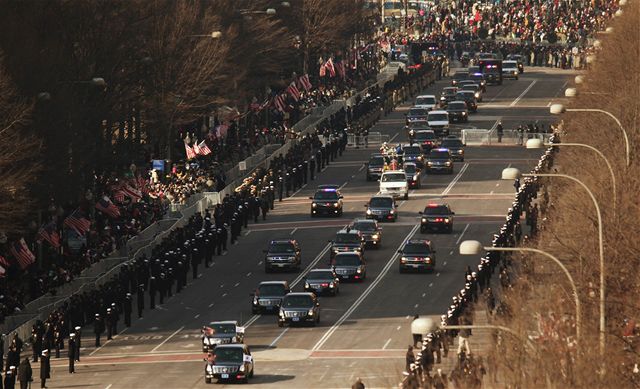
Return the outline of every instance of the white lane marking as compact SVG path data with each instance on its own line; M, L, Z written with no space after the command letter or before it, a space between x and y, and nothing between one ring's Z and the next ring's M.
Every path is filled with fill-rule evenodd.
M304 184L303 186L293 193L290 197L291 198L295 197L299 192L307 186L307 184ZM325 170L328 167L325 167L325 168L321 170L321 172Z
M405 241L413 236L420 226L416 224L407 235L402 239L400 244L396 250L396 252L388 261L385 266L372 283L368 286L354 303L318 341L313 347L311 351L316 351L320 349L338 328L341 324L345 322L350 315L354 312L381 281L395 262L398 256L397 251L401 249Z
M414 309L417 309L419 305L420 304L415 304L414 307Z
M196 319L200 317L200 314L198 314L194 316L194 319Z
M306 267L304 271L300 273L296 279L290 284L291 289L292 288L303 279L305 275L309 272L326 253L330 248L332 244L327 244L323 249L310 264ZM251 325L262 316L260 315L253 315L244 325L244 327L247 328Z
M180 332L186 326L182 326L173 333L151 351L152 352L154 352L163 345L174 336Z
M222 284L221 283L220 288L224 287L224 284Z
M207 306L210 308L214 306L214 303L212 303Z
M251 232L253 230L248 230L244 235L244 236L248 236Z
M246 275L246 277L250 277L252 273L253 272L248 272Z
M447 265L447 261L444 261L443 264L443 266L446 266Z
M493 195L494 193L493 189L491 192L490 190L490 195Z
M401 328L401 326L397 326L396 330L399 331Z
M423 299L426 295L426 293L423 293L422 295Z
M262 265L263 261L260 261L259 260L258 265Z
M386 349L386 348L389 344L391 342L392 338L389 338L385 343L382 348L383 350Z
M338 190L342 190L348 183L348 181L345 181L338 189Z
M396 133L394 136L389 139L388 143L390 143L397 137L399 133Z
M113 384L109 384L109 385L104 388L106 389L110 389L111 388Z
M358 171L359 172L363 170L365 166L364 164L363 164Z
M227 295L226 291L225 293L223 293L222 297L226 297Z
M351 178L355 178L355 174L351 176Z
M465 163L458 173L445 189L443 191L440 195L440 196L444 196L448 194L459 180L464 173L467 169L469 165L469 163Z
M533 80L529 86L508 106L512 107L516 105L524 96L537 82L537 80Z
M438 272L436 275L436 277L439 277L440 273Z
M449 255L453 255L454 251L453 250L449 252Z
M406 201L404 199L403 202L402 200L398 206L399 209Z
M427 286L432 287L433 285L433 283L431 283Z
M496 187L499 187L500 184L498 183L497 182Z
M457 246L460 242L465 233L469 227L470 225L470 223L467 223L467 224L462 232L456 242L456 244Z
M269 346L270 348L274 347L276 343L280 340L289 329L291 327L288 327L284 329L279 336L274 339Z
M293 229L290 233L290 235L292 235L299 229L297 227Z
M129 327L125 328L113 337L112 340L108 340L101 344L101 346L97 348L92 352L88 355L91 356L101 349L108 343L110 342L128 329L128 328ZM157 307L159 307L158 305Z
M235 284L234 287L237 287L241 284L239 282Z

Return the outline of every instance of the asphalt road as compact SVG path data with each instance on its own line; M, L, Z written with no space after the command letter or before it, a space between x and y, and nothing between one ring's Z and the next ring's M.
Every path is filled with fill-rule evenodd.
M256 375L248 385L269 388L348 388L356 377L361 377L368 387L396 387L404 365L404 353L411 339L409 327L412 315L440 315L449 304L451 298L463 285L465 266L476 264L479 258L459 256L456 246L464 239L475 239L487 244L501 223L515 192L511 182L499 181L502 169L509 166L529 170L541 152L514 146L467 147L465 162L456 162L454 175L423 175L422 189L411 191L409 201L400 201L398 222L383 224L383 241L380 250L367 250L367 279L361 284L342 284L339 297L321 297L321 324L317 327L278 328L274 315L251 315L249 295L260 281L287 279L296 291L302 290L301 278L309 269L326 266L328 259L328 242L339 228L355 218L364 216L364 204L377 190L376 182L366 182L363 164L376 149L372 146L368 149L349 149L337 162L330 165L308 186L276 206L265 222L250 225L238 245L232 246L226 255L215 258L215 266L206 270L179 295L175 295L153 311L145 311L145 316L98 349L91 348L90 329L84 331L82 362L76 365L76 375L67 374L67 359L52 360L52 379L47 383L49 388L205 388L199 329L212 320L238 320L247 327L245 341L252 349L256 365ZM574 73L552 69L528 68L518 81L506 80L502 86L489 86L477 114L472 114L468 127L490 128L501 119L506 130L534 120L549 123L548 104L560 96L566 83ZM429 274L399 274L397 266L397 251L405 240L419 234L433 240L437 249L437 270ZM270 238L297 238L303 250L303 272L265 274L262 251ZM421 234L416 231L418 212L431 200L447 201L456 213L453 234ZM341 184L345 204L342 218L309 218L309 198L318 184ZM404 141L404 105L378 123L375 130L391 136L396 141ZM443 80L423 92L437 94L449 80ZM34 364L34 377L38 377L38 364Z

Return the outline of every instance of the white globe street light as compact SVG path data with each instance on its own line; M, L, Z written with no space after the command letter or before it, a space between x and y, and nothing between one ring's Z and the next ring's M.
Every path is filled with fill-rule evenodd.
M576 84L580 84L584 83L585 79L586 78L582 75L577 75L576 77L575 75L574 81Z
M567 88L565 91L565 97L575 97L577 94L577 89L575 88Z

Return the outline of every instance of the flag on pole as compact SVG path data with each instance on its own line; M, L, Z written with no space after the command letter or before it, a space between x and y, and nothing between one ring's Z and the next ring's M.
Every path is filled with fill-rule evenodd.
M64 220L64 225L72 229L74 229L79 236L83 236L86 232L90 230L91 223L78 208Z
M11 244L10 252L18 262L21 269L24 270L31 264L35 263L35 255L31 252L23 237L20 240Z
M121 203L125 201L125 194L123 190L119 189L117 189L113 194L114 198L117 202Z
M192 149L196 156L197 155L201 155L201 151L198 144L195 141L192 147L192 148Z
M300 98L300 92L296 85L295 86L295 82L291 82L291 84L287 87L286 91L290 94L295 101L298 101Z
M210 150L206 144L205 140L203 140L198 146L201 152L201 155L205 156L212 153L212 151Z
M308 92L312 87L308 74L305 74L299 78L299 81L303 88Z
M282 112L285 112L286 106L286 96L285 94L281 94L274 97L274 105L276 109Z
M11 265L11 263L5 258L1 255L0 256L0 265L5 268L5 269L10 267Z
M131 186L131 185L126 184L122 186L121 191L121 192L135 202L139 201L142 197L142 193L137 189Z
M51 222L42 226L39 231L38 234L39 241L46 240L50 245L56 249L60 247L60 237L56 229L56 226L54 222Z
M196 157L195 151L185 142L185 146L186 154L187 159L191 159Z
M120 211L117 206L116 207L106 195L95 204L95 208L105 214L112 218L120 217Z
M336 73L335 66L334 66L332 58L329 58L327 62L326 62L324 66L329 73L330 77L335 77Z

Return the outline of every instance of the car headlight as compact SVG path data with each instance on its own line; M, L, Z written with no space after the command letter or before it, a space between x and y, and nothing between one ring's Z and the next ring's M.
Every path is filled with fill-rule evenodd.
M372 238L375 240L379 239L379 234L374 234L373 233Z
M480 94L479 96L479 93L475 93L475 97L478 98L479 98Z
M463 154L464 152L464 150L460 149L462 150L458 150L458 154Z
M358 274L362 273L362 270L359 268L356 270Z
M423 159L423 157L422 156L418 156L417 159L418 160L422 161Z
M279 312L279 316L283 318L285 317L285 315L283 311L281 309Z
M339 203L334 203L334 207L337 208L339 207Z
M444 218L444 222L447 223L451 222L450 221L450 219L448 218Z
M312 207L314 208L318 206L317 205L316 203L312 203Z
M428 164L430 166L434 165L433 164L433 162L429 161Z
M450 166L451 164L452 163L448 161L446 162L445 163L446 166Z
M417 181L418 179L418 175L414 175L413 177L413 181Z
M290 261L295 261L296 257L294 256L290 256L292 257L288 257L287 260Z
M465 116L467 115L467 112L462 112L462 115Z
M313 316L314 312L313 309L309 309L308 314L308 315Z
M305 288L309 288L310 286L306 281L304 285Z
M423 222L427 222L427 219L426 218L422 218L421 221Z
M244 372L245 370L245 366L243 363L241 366L240 364L239 370L240 372Z
M256 305L258 305L258 299L256 298L253 299L253 304Z
M203 343L207 345L211 344L210 343L210 342L209 338L204 337L206 338L203 339Z
M367 215L371 215L372 211L369 209L367 209L366 213Z
M388 213L393 214L396 212L393 210L394 209L390 210L390 212Z
M335 286L334 282L331 282L329 285L330 288L334 288Z
M429 257L427 257L424 259L426 263L431 263L431 258Z
M405 257L401 257L401 262L403 262L403 263L407 261L407 258Z

